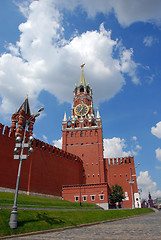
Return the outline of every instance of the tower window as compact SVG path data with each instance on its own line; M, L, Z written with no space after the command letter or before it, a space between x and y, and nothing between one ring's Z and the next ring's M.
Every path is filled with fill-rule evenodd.
M71 133L71 137L73 137L73 133Z
M80 89L80 92L84 92L84 88L82 86Z
M87 94L89 94L89 87L86 88Z
M70 120L67 124L67 127L70 128L71 127L71 123Z
M83 132L81 132L80 135L80 137L83 137Z

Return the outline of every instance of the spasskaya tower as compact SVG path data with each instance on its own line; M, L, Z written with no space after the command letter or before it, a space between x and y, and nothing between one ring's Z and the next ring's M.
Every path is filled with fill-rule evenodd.
M66 151L74 154L80 157L83 161L84 170L85 170L83 174L84 178L84 183L88 184L95 183L105 183L103 160L103 149L102 126L101 119L98 108L96 116L93 105L92 93L92 89L86 81L84 73L84 64L81 65L82 71L78 86L75 86L74 91L73 106L71 112L71 117L67 118L65 111L64 118L62 124L62 136L63 134L62 143L62 148Z

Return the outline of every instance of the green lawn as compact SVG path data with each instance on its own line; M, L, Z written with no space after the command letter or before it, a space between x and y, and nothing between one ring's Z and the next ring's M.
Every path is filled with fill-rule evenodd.
M0 209L0 237L23 233L39 231L43 230L52 229L70 226L74 226L82 224L102 221L130 216L138 215L140 214L152 212L154 210L148 209L138 209L130 210L128 209L116 210L98 211L100 210L90 211L60 211L28 210L18 210L18 229L10 229L9 222L11 210L5 209ZM60 202L61 200L50 199L44 198L34 197L23 195L19 195L19 201L20 203L32 205L32 202L35 206L37 203L42 206L42 204L46 206L56 205L56 201L60 205L65 207L69 205L79 207L72 203L65 201ZM7 193L0 194L0 202L10 204L10 200L14 197Z
M70 208L74 209L85 208L92 208L99 209L99 207L94 204L86 203L81 203L82 207L80 207L80 203L73 203L68 201L57 199L41 197L30 196L22 194L20 194L18 195L18 199L17 206L19 207L23 207L23 206L27 207L31 207L50 208L59 208L63 209L66 208L66 209ZM0 206L12 206L14 201L14 194L12 193L8 193L0 192Z

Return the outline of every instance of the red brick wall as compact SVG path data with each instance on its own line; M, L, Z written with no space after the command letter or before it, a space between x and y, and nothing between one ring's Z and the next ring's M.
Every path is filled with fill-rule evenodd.
M75 197L78 197L78 201L79 203L81 198L81 202L84 202L86 201L83 201L83 197L86 196L87 200L86 202L94 203L94 204L99 203L108 203L108 185L104 183L105 184L92 184L76 186L65 186L61 189L63 190L62 195L63 199L66 200L73 202L77 202L75 201ZM101 201L100 199L100 195L103 195L103 199ZM95 196L95 199L93 200L92 201L91 196Z
M69 184L78 184L83 183L83 169L82 162L80 158L72 154L67 153L64 151L39 141L35 139L34 144L34 151L31 155L27 160L23 160L22 165L19 189L32 192L43 193L59 196L61 196L61 189L62 185ZM3 135L3 126L4 125L0 124L0 186L2 187L11 188L15 189L17 176L18 168L19 161L13 159L13 151L15 144L15 138L8 136L9 132L9 128L6 127L6 131Z
M100 128L96 129L89 129L72 131L63 131L63 149L68 152L72 153L79 156L82 160L84 165L85 172L86 184L95 183L100 183L105 182L104 176L103 161L103 153L102 134L102 130L103 129ZM81 138L80 135L82 131L83 136ZM71 137L71 133L73 133L73 137Z
M122 186L125 195L125 192L127 192L129 199L130 200L124 200L124 207L127 208L131 208L132 206L131 188L131 184L127 181L127 178L130 182L130 167L132 170L132 179L134 179L134 184L132 184L133 189L133 193L137 193L138 192L137 185L135 169L134 164L134 159L133 157L129 157L127 158L121 158L115 159L117 158L111 159L104 159L105 163L105 177L110 187L113 185L117 184Z

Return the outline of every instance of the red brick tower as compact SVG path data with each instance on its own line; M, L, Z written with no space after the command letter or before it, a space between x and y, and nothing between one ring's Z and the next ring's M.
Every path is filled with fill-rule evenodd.
M11 120L12 120L12 124L10 130L10 136L18 136L23 137L23 134L26 122L29 119L31 119L28 126L28 131L26 135L28 138L31 134L32 136L34 121L35 123L35 117L31 115L30 110L28 99L28 95L25 100L17 112L13 114ZM17 127L16 125L17 123Z
M91 87L87 83L85 77L83 68L85 64L81 64L82 71L80 79L78 86L75 86L74 91L74 95L73 102L74 102L71 113L71 117L67 120L66 113L64 114L64 118L62 124L63 139L62 144L62 148L66 151L74 154L80 157L83 161L84 169L85 169L84 176L85 182L86 184L95 183L103 183L105 182L103 162L103 149L102 128L101 117L97 108L97 114L95 117L95 112L93 106L92 91Z

